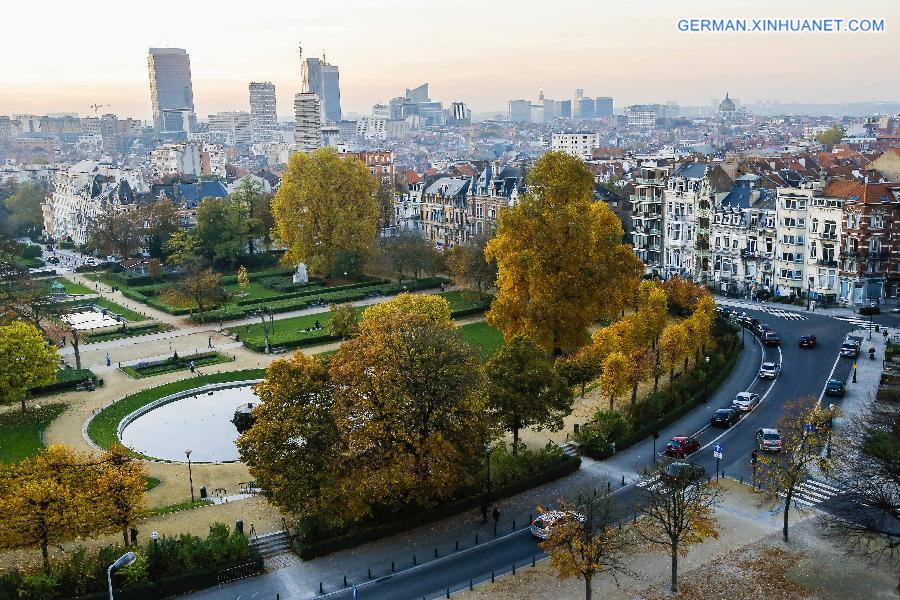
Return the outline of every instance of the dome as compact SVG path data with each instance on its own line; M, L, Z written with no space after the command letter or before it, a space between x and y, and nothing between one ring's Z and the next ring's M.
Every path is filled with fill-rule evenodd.
M720 102L719 107L719 112L733 112L737 109L734 103L729 97L727 92L725 99Z

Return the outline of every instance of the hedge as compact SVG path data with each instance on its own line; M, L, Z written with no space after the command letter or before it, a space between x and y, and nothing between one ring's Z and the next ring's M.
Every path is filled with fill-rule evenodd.
M295 536L294 541L295 549L302 559L306 560L364 544L446 518L480 506L483 497L479 492L457 500L402 518L349 533L314 542L304 542ZM577 470L581 463L581 458L564 455L558 464L508 485L494 489L492 495L494 499L505 498L550 482L570 474Z
M374 282L370 281L331 287L318 287L314 289L305 290L275 295L263 298L256 298L244 300L240 300L236 303L241 306L257 304L311 296L322 294L376 286L389 283L387 280L378 280Z
M78 369L66 368L57 371L57 381L53 383L32 388L29 391L30 396L34 397L54 393L73 390L79 385L89 380L97 381L96 375L89 369Z
M196 368L233 361L231 357L214 351L179 356L176 360L173 356L160 360L141 363L131 366L124 366L121 370L133 378L138 379L189 369L192 361Z
M158 333L163 332L168 330L165 324L157 322L150 322L98 333L85 336L81 341L85 344L89 344L129 337L133 337Z

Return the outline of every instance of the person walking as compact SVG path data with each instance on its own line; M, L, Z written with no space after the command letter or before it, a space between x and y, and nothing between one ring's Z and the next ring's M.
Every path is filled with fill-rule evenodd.
M107 351L106 356L106 365L108 368L111 364L111 359L109 354Z
M193 360L191 360L189 364L189 368L191 373L193 374L195 371L195 364Z
M496 527L499 521L500 517L500 513L499 508L495 506L492 513L492 516Z

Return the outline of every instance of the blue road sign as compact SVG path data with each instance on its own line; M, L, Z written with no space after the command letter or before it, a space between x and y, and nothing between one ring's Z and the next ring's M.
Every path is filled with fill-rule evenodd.
M716 444L714 447L714 452L716 453L720 453L720 455L723 451L723 449L722 446L720 444Z

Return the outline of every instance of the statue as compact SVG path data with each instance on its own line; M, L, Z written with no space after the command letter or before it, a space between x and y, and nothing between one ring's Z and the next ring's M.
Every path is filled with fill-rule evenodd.
M297 266L296 270L293 276L293 284L305 284L309 282L306 263L300 262Z

